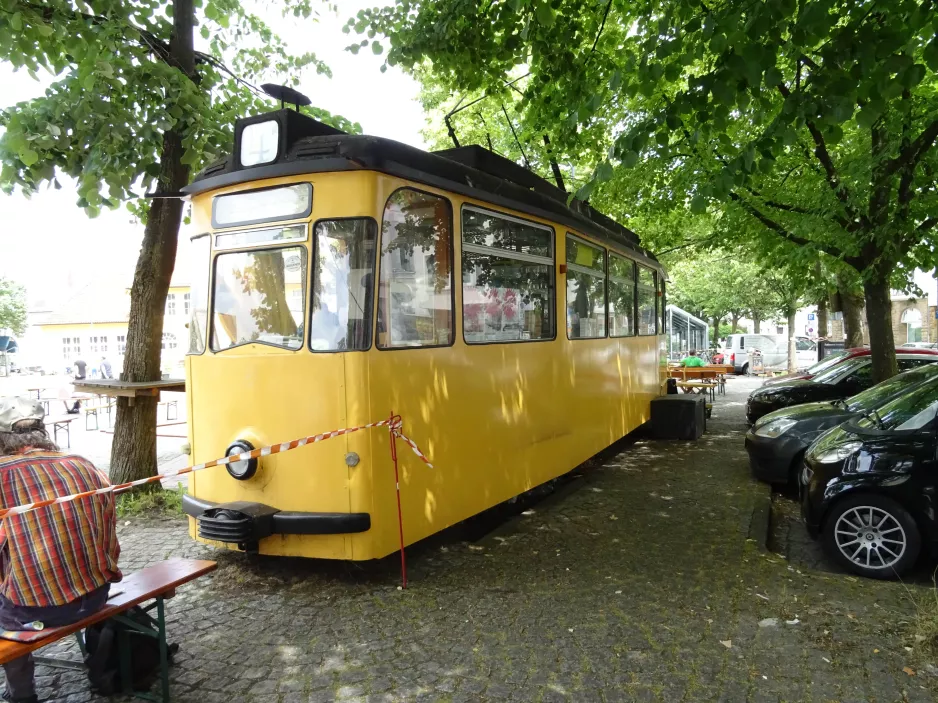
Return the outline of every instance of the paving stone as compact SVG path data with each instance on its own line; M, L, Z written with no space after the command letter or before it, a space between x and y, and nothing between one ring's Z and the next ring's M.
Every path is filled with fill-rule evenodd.
M800 525L796 501L783 495L773 498L771 552L749 541L753 514L770 499L768 489L750 478L743 442L745 396L757 383L745 377L730 379L726 396L717 397L707 434L696 442L658 442L634 435L581 467L542 500L477 518L408 548L409 589L400 592L397 556L358 565L246 555L213 549L190 541L184 520L137 517L119 529L125 573L171 556L216 559L220 566L213 576L183 587L168 605L170 639L182 646L171 675L173 699L182 703L391 701L586 701L748 702L763 701L924 701L936 698L938 678L924 667L932 660L911 646L916 605L933 599L929 564L903 584L855 579L835 570ZM52 703L114 703L90 694L84 674L38 668L41 698ZM62 642L43 652L79 657L73 642Z

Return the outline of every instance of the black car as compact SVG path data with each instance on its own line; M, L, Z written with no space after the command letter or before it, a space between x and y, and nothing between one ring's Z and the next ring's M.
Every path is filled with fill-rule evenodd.
M772 412L757 420L746 436L745 443L754 477L769 483L797 485L804 453L814 440L828 430L848 420L878 408L919 384L938 376L938 363L930 363L915 369L904 372L870 388L846 400L841 399L804 404Z
M836 400L851 397L873 386L871 356L864 356L847 359L809 380L796 380L781 384L761 387L752 392L748 398L746 411L748 422L754 423L763 416L773 411L805 403ZM898 368L900 372L928 363L938 361L938 354L897 354Z
M807 451L801 479L802 514L810 534L821 538L826 551L843 566L861 575L877 578L890 578L899 575L915 563L923 544L934 554L938 545L938 470L938 377L935 377L862 417L845 423L823 435Z

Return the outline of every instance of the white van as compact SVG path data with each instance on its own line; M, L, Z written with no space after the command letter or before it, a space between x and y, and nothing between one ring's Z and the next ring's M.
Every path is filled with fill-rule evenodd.
M756 349L762 352L764 369L769 370L787 369L788 357L788 339L786 335L761 334L737 334L729 335L724 350L725 363L734 366L736 373L749 373L749 349ZM804 337L796 337L796 369L805 368L817 362L817 344Z

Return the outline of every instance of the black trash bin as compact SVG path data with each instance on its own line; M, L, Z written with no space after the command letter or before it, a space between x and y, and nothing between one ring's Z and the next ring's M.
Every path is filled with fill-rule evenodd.
M701 395L682 394L684 395L666 395L655 398L651 402L651 424L653 436L657 439L671 439L694 440L699 438L704 433L706 426L706 398Z

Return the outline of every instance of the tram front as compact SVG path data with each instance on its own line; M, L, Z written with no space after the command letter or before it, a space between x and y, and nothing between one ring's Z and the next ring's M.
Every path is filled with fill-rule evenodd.
M283 159L291 139L339 133L294 111L284 110L239 121L232 156L202 171L187 189L192 201L194 271L187 370L189 435L194 464L372 420L366 394L358 392L362 381L360 352L370 347L373 312L373 279L377 226L373 217L375 174L359 170L330 171L327 164L319 164L320 172L308 173ZM370 456L372 436L359 432L299 449L193 472L184 504L194 538L233 548L270 554L347 559L372 558L367 534L372 522L368 473L353 473L353 467Z

